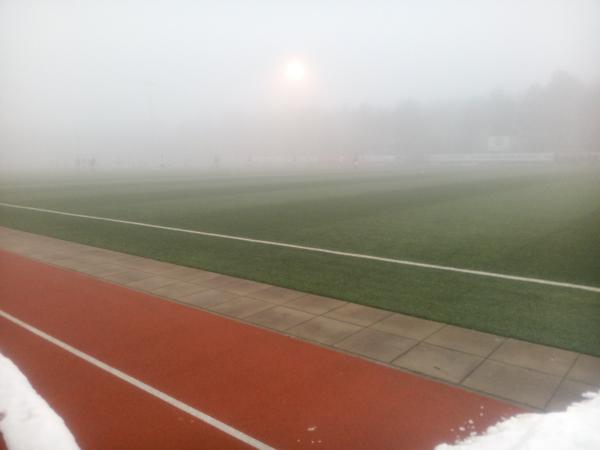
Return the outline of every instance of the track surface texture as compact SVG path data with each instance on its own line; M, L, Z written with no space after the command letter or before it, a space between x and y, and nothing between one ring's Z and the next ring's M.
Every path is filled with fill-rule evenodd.
M5 252L0 252L0 309L5 312L137 379L275 448L382 449L430 449L437 443L451 441L473 430L482 430L500 418L519 412L517 408L492 399L381 366L356 358L64 270L45 265ZM66 421L82 448L141 449L244 448L243 443L78 358L5 319L0 317L0 350L20 367L35 388ZM470 419L474 421L474 429L467 424Z

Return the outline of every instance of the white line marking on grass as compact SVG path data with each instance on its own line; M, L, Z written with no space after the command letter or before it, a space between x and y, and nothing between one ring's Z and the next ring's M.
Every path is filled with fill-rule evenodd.
M0 206L74 217L124 224L205 236L240 241L300 250L370 260L423 268L467 274L530 283L595 292L600 292L600 287L591 286L534 278L483 271L433 264L361 254L293 244L249 238L238 236L207 232L124 220L101 217L33 207L0 202Z
M204 413L133 377L87 354L23 321L0 309L0 316L70 353L147 393L180 410L198 419L230 436L235 438L257 449L264 450L274 450L273 448L218 420L209 415Z

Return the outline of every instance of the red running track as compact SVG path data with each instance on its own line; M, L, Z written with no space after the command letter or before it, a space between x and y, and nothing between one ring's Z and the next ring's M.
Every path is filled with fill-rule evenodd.
M274 448L379 449L432 449L437 443L455 441L459 427L466 427L470 418L479 432L502 417L522 411L502 402L267 331L81 275L0 251L0 310L209 415ZM247 448L246 444L189 415L0 317L0 351L16 363L34 387L64 419L83 449L216 449Z

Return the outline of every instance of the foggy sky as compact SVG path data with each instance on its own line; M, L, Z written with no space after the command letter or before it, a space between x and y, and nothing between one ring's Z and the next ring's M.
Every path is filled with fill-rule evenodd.
M42 145L35 138L52 141L52 135L87 146L88 135L96 133L118 142L119 134L153 127L158 137L163 129L172 132L192 128L199 122L218 121L222 114L240 111L250 114L296 107L327 108L354 108L362 104L390 107L406 99L420 101L469 98L500 88L511 94L547 80L555 70L564 70L584 81L595 82L600 79L600 2L593 0L488 1L484 0L440 1L250 1L168 1L0 0L0 142L4 156L28 133L32 147ZM283 66L293 57L306 63L307 80L293 87L282 77Z

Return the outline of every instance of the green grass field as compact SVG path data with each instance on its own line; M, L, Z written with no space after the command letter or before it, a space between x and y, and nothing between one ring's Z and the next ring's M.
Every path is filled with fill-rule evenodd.
M402 170L374 173L290 173L286 175L181 173L90 175L85 177L7 178L0 184L0 201L58 210L387 257L600 287L600 167L517 167L507 166L499 168ZM303 251L57 215L0 207L0 225L181 264L207 269L485 331L600 356L600 293L483 277Z

